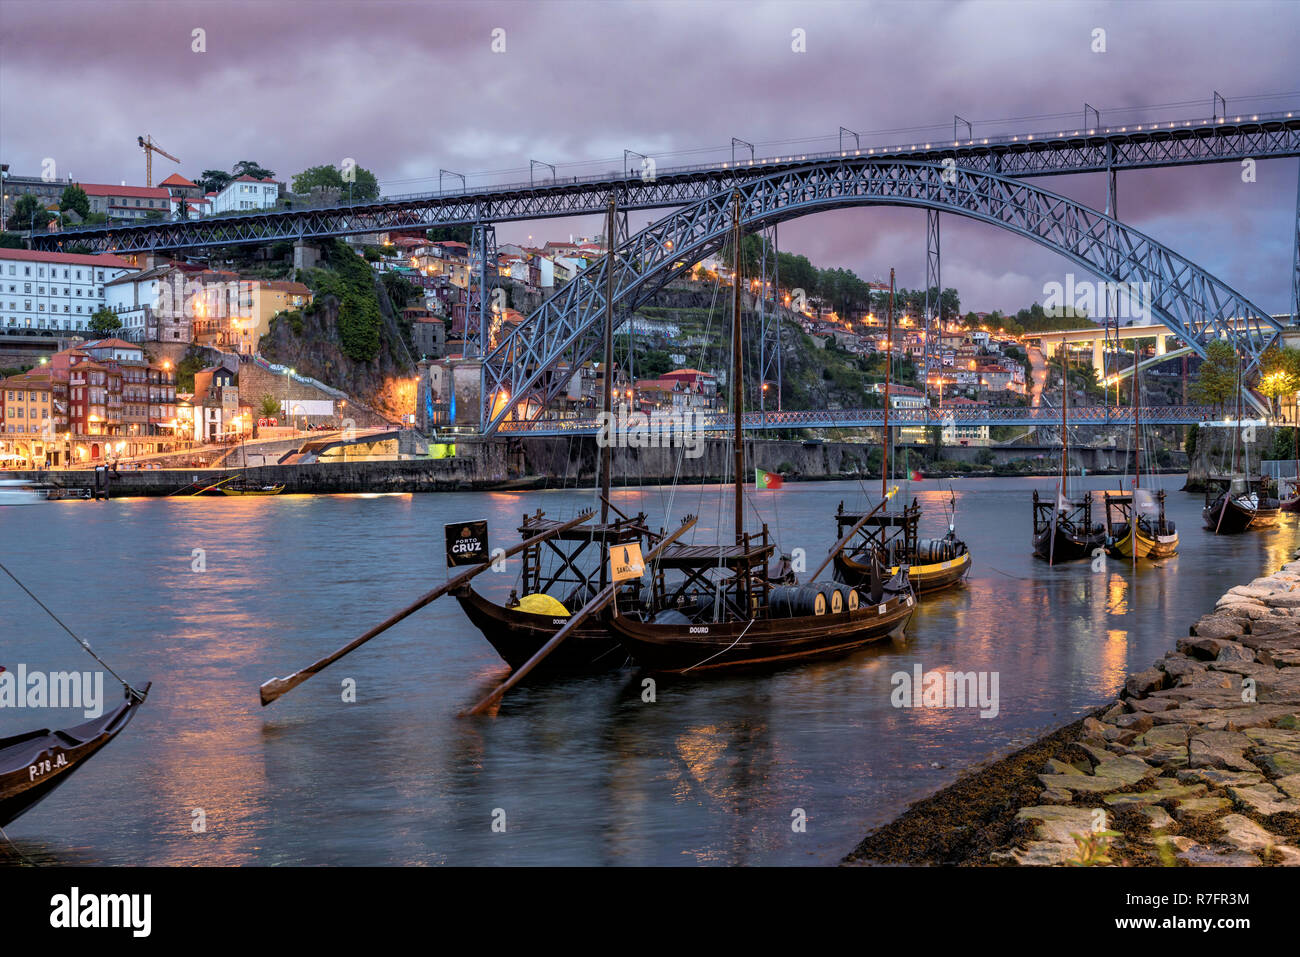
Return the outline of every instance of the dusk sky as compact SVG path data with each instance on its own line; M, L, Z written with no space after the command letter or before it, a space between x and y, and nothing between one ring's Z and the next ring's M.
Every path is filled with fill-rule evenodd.
M307 166L351 158L376 173L386 194L436 190L439 167L466 173L474 183L528 180L529 158L560 165L560 175L585 175L621 168L624 147L654 156L659 167L726 158L732 135L756 143L760 156L834 148L841 124L877 146L951 136L954 112L974 122L975 135L1053 131L1080 125L1084 101L1100 109L1103 123L1208 117L1214 89L1226 96L1229 114L1300 108L1295 43L1300 33L1300 3L888 3L518 2L451 6L430 2L300 3L93 2L0 0L0 158L15 174L38 175L45 157L81 181L144 184L144 161L135 137L147 133L184 162L155 159L155 180L256 159L286 181ZM1260 161L1255 183L1243 183L1239 164L1121 173L1120 217L1199 263L1272 312L1288 311L1297 160ZM960 289L963 308L1014 310L1042 298L1044 283L1061 280L1071 265L1043 248L987 225L943 217L943 283ZM920 286L924 278L924 211L872 208L817 215L781 226L781 247L874 279L896 267L901 286ZM594 234L600 222L589 218L500 225L500 242ZM1036 179L1035 184L1103 209L1106 183L1101 175ZM1106 52L1092 52L1094 28L1106 30ZM806 31L806 53L791 50L794 29ZM194 29L205 30L206 53L192 51ZM504 29L505 52L492 52L495 28Z

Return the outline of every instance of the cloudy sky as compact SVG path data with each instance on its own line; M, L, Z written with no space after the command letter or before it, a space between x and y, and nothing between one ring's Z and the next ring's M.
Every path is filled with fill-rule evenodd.
M0 0L0 158L17 174L38 174L46 157L81 181L143 183L145 169L135 136L147 133L184 162L157 161L155 180L177 169L187 176L253 158L286 179L307 166L352 158L377 174L387 194L435 189L440 168L468 173L471 184L526 180L530 158L559 165L564 176L620 169L625 148L653 155L660 167L725 158L733 135L756 144L760 155L833 148L840 125L881 146L950 135L954 113L973 121L976 135L1054 130L1081 122L1084 101L1100 109L1103 123L1206 117L1214 89L1227 96L1229 113L1300 107L1294 43L1300 32L1300 4L1289 2L998 3L632 2L274 2ZM1119 179L1121 217L1203 265L1270 311L1287 311L1297 160L1261 161L1255 183L1244 183L1237 164L1125 173ZM943 220L943 281L960 289L964 308L1014 310L1037 299L1070 268L1062 258L996 228L946 215ZM811 216L781 227L781 247L871 278L896 267L901 285L920 286L924 278L924 212L876 207ZM576 219L499 226L502 242L593 233L596 220ZM1037 184L1102 209L1106 202L1104 176L1040 178ZM1097 28L1105 30L1105 53L1092 51ZM794 30L804 31L805 52L794 51Z

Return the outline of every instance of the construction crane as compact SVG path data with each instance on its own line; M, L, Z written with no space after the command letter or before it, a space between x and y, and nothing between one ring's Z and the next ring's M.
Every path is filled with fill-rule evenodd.
M137 137L138 144L145 153L146 157L146 187L152 187L152 154L156 152L178 164L181 160L167 152L153 142L149 134Z

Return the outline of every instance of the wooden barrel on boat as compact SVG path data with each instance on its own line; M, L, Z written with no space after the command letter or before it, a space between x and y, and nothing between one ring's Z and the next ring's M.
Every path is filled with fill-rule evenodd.
M950 539L920 539L917 546L917 564L935 564L953 559L956 553L956 544Z
M827 586L817 585L801 585L797 586L779 586L771 590L770 606L774 617L791 617L822 616L827 614L830 602L827 591Z
M828 595L831 614L842 614L845 609L846 599L843 586L829 585L824 588Z
M855 611L859 608L860 602L860 595L856 588L848 588L847 606L849 611Z

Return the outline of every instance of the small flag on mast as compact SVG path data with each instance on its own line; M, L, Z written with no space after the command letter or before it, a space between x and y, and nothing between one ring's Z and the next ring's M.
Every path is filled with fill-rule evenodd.
M773 490L781 488L783 483L782 477L777 473L768 472L761 469L755 468L755 484L756 490Z

